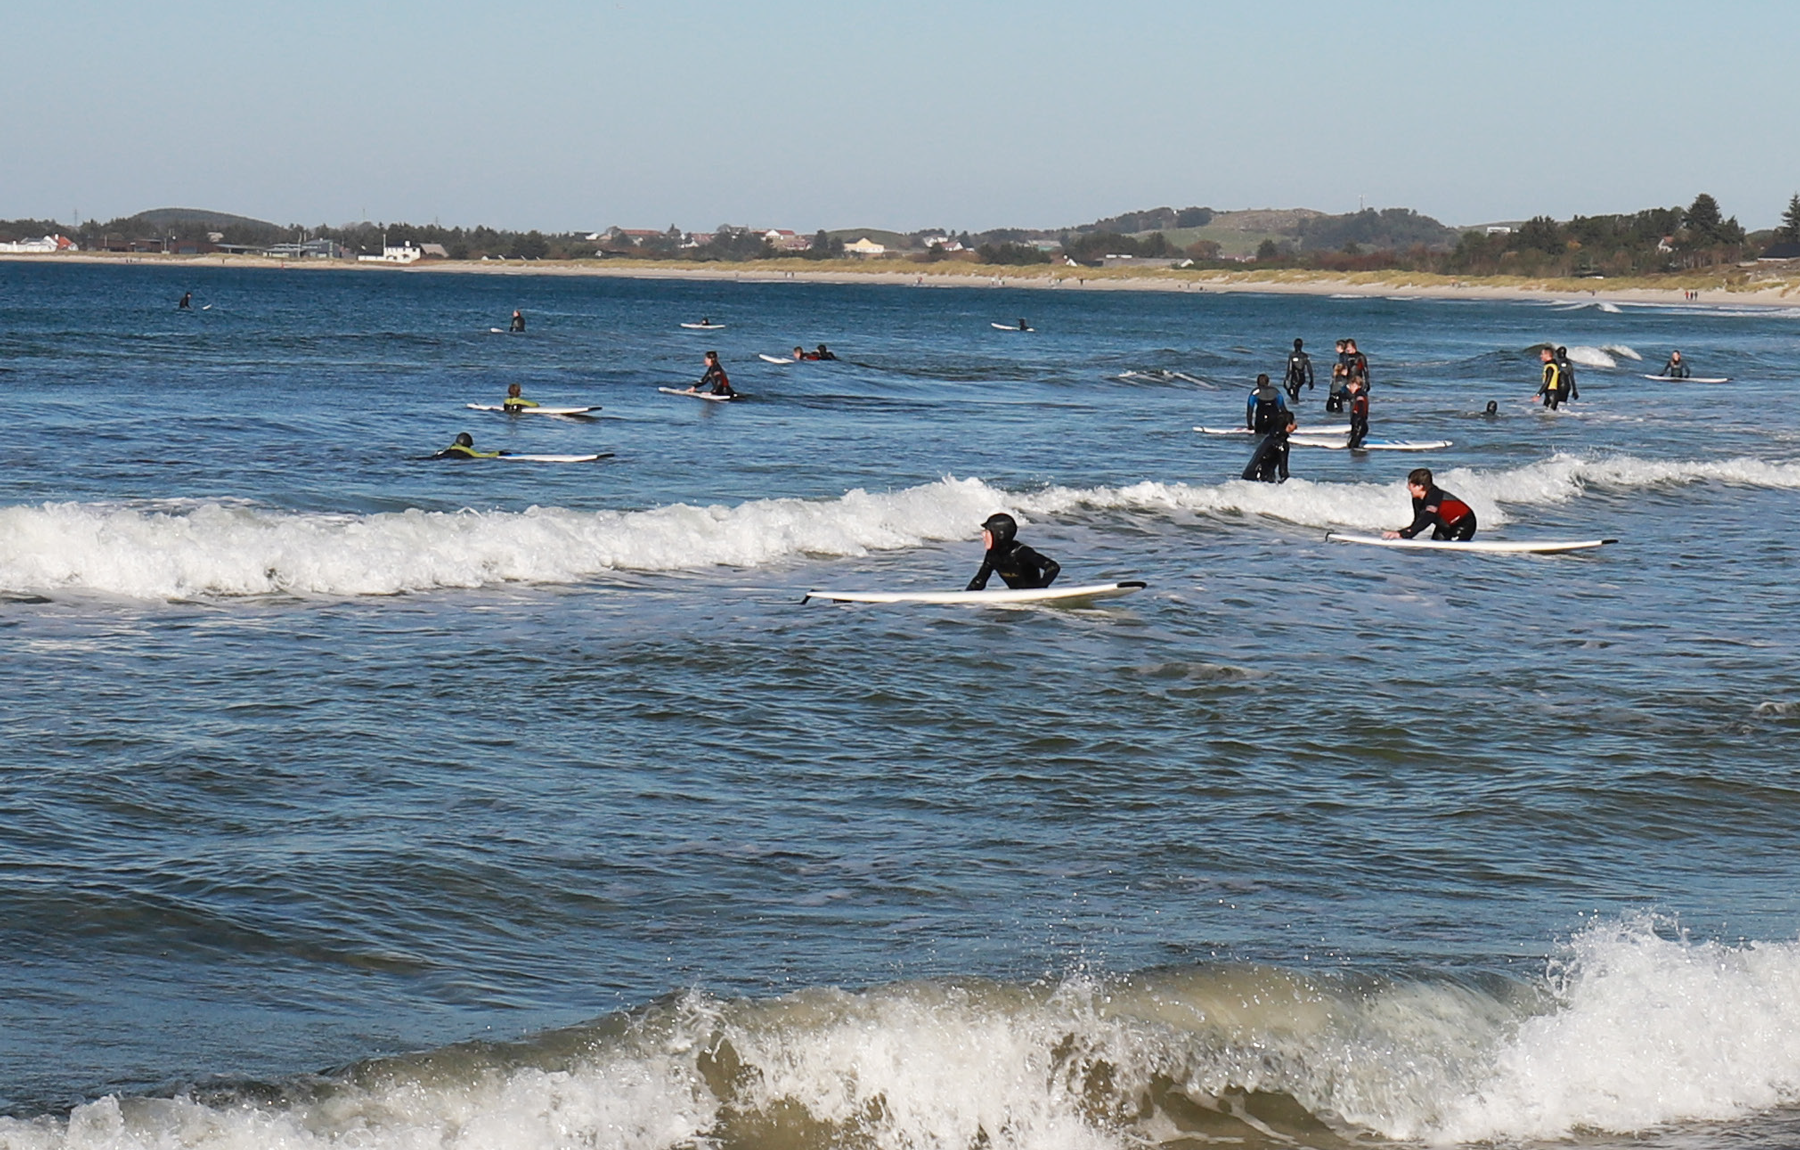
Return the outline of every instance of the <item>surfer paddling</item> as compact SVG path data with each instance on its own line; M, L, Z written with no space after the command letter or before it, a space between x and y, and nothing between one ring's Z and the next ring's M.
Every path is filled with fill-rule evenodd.
M966 587L967 592L985 590L991 575L997 572L1009 588L1016 590L1048 588L1060 572L1060 564L1016 540L1017 522L1010 514L994 513L982 525L985 554L981 566Z
M437 460L491 459L501 457L502 451L481 451L475 448L472 436L465 432L457 435L451 445L427 458Z
M1431 540L1466 542L1474 536L1477 526L1477 518L1472 508L1466 503L1435 485L1431 470L1419 467L1408 474L1407 489L1412 498L1415 519L1408 527L1395 531L1383 531L1383 539L1412 539L1428 527L1432 528Z
M503 409L509 413L515 414L527 408L533 408L541 405L522 396L521 385L514 383L508 386L507 394L502 404Z

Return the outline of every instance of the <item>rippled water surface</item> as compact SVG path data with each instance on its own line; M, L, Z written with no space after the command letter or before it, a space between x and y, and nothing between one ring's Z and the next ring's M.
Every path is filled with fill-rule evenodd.
M1162 293L671 282L541 276L63 266L0 262L0 386L13 400L10 465L0 472L0 957L0 1145L1061 1146L1381 1140L1791 1145L1800 1116L1800 603L1792 535L1800 470L1797 314L1757 309ZM1455 442L1431 455L1295 449L1290 483L1241 482L1249 442L1192 430L1241 421L1247 384L1303 336L1322 367L1346 334L1371 357L1376 435ZM959 589L979 562L978 522L1004 508L1074 582L1144 578L1148 591L1094 608L1010 610L801 604L810 587ZM1618 538L1605 550L1551 557L1387 552L1324 539L1406 522L1405 471L1423 463L1478 509L1485 538ZM1562 415L1529 405L1545 340L1576 352L1582 400ZM508 452L612 453L597 464L423 462L461 430ZM593 421L476 413L514 381L544 403L604 405ZM695 379L715 347L747 402L712 406L654 390ZM1643 380L1676 347L1718 386ZM773 366L755 357L825 341L841 361ZM1302 398L1302 422L1322 422L1323 386ZM517 306L529 332L493 335Z

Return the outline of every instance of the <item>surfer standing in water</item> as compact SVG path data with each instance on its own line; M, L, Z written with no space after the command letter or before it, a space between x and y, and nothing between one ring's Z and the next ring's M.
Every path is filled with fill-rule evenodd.
M185 310L191 310L191 292L186 292L181 298L178 304L178 309Z
M1267 373L1260 373L1257 377L1255 386L1247 398L1246 411L1246 427L1253 432L1266 435L1280 425L1287 410L1281 391L1272 385Z
M1290 411L1284 411L1276 424L1260 443L1241 475L1243 480L1274 483L1285 482L1289 477L1289 437L1297 425L1297 417Z
M1565 346L1558 346L1555 350L1555 359L1557 364L1564 403L1571 402L1579 398L1573 365Z
M512 314L509 331L513 333L524 333L526 329L525 321L521 310L516 309Z
M1546 345L1540 351L1540 360L1543 365L1541 386L1536 394L1543 396L1543 404L1546 410L1555 410L1559 407L1563 394L1561 371L1552 348Z
M1408 527L1395 531L1383 531L1383 539L1412 539L1427 527L1432 528L1431 539L1442 541L1468 541L1474 536L1477 526L1476 514L1469 505L1435 485L1431 470L1419 467L1408 474L1407 488L1413 502L1414 520Z
M1297 337L1293 342L1293 349L1288 358L1284 380L1284 387L1291 401L1297 403L1302 384L1309 390L1315 387L1314 372L1309 355L1303 351L1303 340Z
M967 591L985 591L991 574L998 573L1009 588L1016 590L1048 588L1060 572L1060 564L1016 540L1017 522L1010 514L994 513L982 525L985 554L981 566L966 587Z
M1370 401L1365 389L1365 381L1360 377L1353 376L1349 381L1349 436L1346 448L1353 450L1361 449L1368 435Z
M733 398L737 395L719 361L719 357L717 351L707 351L704 356L706 367L705 374L687 391L698 394L704 390L713 395Z

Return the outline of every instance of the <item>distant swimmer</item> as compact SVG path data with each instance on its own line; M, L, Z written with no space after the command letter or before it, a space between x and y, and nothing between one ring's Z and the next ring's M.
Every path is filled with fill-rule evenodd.
M1032 330L1028 324L1026 319L1022 317L1018 319L1017 328L1021 331L1030 331Z
M192 296L191 292L186 292L181 298L178 304L178 309L191 310L191 300Z
M538 403L522 396L521 384L513 383L508 388L506 397L503 401L502 406L509 413L519 412L526 408L539 407Z
M1543 366L1541 384L1534 396L1542 396L1545 410L1556 410L1562 401L1563 393L1561 378L1561 371L1552 348L1546 345L1540 351L1540 359Z
M730 398L737 395L719 361L719 357L717 351L707 351L704 356L706 367L705 373L695 384L686 390L691 393L703 393Z
M1483 415L1489 417L1496 417L1498 414L1498 402L1490 399L1486 404Z
M965 588L969 591L985 590L991 575L998 573L1009 588L1016 590L1048 588L1060 572L1060 564L1016 540L1017 522L1010 514L994 513L982 525L985 553L981 566Z
M1267 373L1257 375L1255 388L1248 395L1246 406L1246 427L1254 433L1266 434L1276 428L1280 416L1286 413L1287 409L1281 391L1272 385Z
M810 358L806 353L803 347L797 345L793 348L792 359L796 361L802 361Z
M516 309L512 314L509 330L514 333L524 333L526 329L526 324L521 310Z
M826 344L822 343L816 346L816 351L808 356L809 359L821 361L830 361L838 359L828 348Z
M1477 526L1476 514L1469 505L1435 485L1431 470L1419 467L1408 474L1407 487L1414 506L1414 520L1408 527L1395 531L1383 531L1383 539L1412 538L1428 527L1432 528L1431 540L1467 541L1474 536Z
M1566 347L1558 346L1555 350L1555 359L1557 364L1565 403L1580 399L1574 369Z
M1283 412L1277 425L1271 429L1258 446L1241 475L1243 480L1274 483L1285 482L1289 477L1290 436L1297 425L1297 417L1291 412Z
M1313 367L1309 356L1303 349L1303 339L1296 338L1293 342L1293 349L1287 360L1284 386L1291 400L1297 403L1302 384L1309 390L1315 387Z
M1679 350L1673 350L1660 375L1671 378L1684 379L1690 377L1691 371Z
M431 459L483 459L498 458L502 453L498 451L480 451L475 448L472 436L467 432L457 434L452 445L429 457Z
M1368 435L1369 423L1370 401L1364 380L1360 377L1352 376L1348 383L1349 403L1349 438L1346 447L1353 450L1361 448Z

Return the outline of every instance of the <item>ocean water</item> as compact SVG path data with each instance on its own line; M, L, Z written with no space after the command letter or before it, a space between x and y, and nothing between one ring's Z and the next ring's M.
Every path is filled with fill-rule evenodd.
M58 265L0 263L0 383L13 411L0 494L0 1147L1033 1148L1473 1144L1704 1148L1800 1142L1800 610L1794 529L1800 496L1800 312L1737 308L1452 301ZM1334 337L1356 336L1372 362L1375 434L1455 443L1429 456L1295 449L1286 485L1238 481L1250 443L1191 430L1241 420L1245 391L1300 335L1324 368ZM1074 582L1144 578L1143 594L1091 608L1006 610L801 604L810 587L959 589L979 562L978 522L1004 508ZM1618 538L1605 550L1550 557L1399 553L1325 541L1406 522L1405 471L1422 463L1478 509L1485 538ZM1572 348L1583 399L1561 415L1531 407L1541 341ZM613 453L595 465L422 461L461 431L509 452ZM604 405L588 422L473 412L515 382L541 402ZM696 378L713 347L749 401L715 406L655 391ZM1674 347L1723 386L1645 381ZM825 341L841 361L774 366L755 358ZM1302 423L1322 421L1323 383L1301 400ZM529 332L492 335L520 307Z

